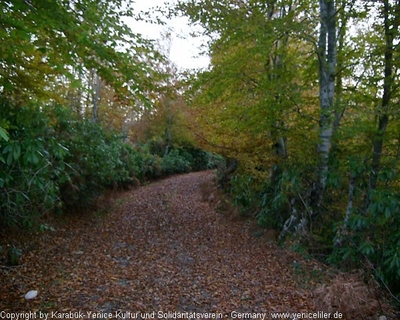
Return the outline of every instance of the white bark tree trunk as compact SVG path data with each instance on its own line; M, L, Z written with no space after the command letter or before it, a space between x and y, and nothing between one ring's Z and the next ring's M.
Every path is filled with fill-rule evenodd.
M92 110L92 121L97 123L98 119L98 111L101 98L101 90L102 90L104 86L104 82L96 71L92 69L91 71L90 69L90 79Z
M319 72L319 95L320 101L319 140L318 149L319 161L317 196L318 204L321 204L326 183L329 168L328 163L333 129L332 126L332 116L334 109L335 79L337 59L336 23L335 0L320 0L320 32L318 46Z

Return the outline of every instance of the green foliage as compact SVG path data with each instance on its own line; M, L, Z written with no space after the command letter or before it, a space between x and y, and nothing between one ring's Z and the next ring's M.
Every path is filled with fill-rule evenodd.
M281 229L286 220L290 216L291 206L298 204L295 202L302 203L299 207L303 210L307 210L304 207L301 199L302 195L308 188L306 182L309 175L305 169L302 170L300 166L292 168L290 167L285 169L276 165L272 170L272 178L265 183L260 194L260 209L257 216L258 222L263 226L271 228Z
M176 143L173 144L169 152L165 155L166 143L162 137L157 138L159 139L153 139L142 144L139 147L141 155L146 158L144 164L148 169L144 169L145 173L144 176L157 178L158 177L178 173L183 173L191 171L198 171L216 168L216 164L222 160L221 156L208 152L191 144L186 141L180 144Z
M6 130L1 127L0 128L0 138L6 141L10 140L9 139L9 137L6 131Z
M175 173L182 173L192 171L197 171L211 169L215 168L218 157L210 153L198 148L191 145L187 145L182 147L172 149L169 153L162 158L161 165L163 174L167 175Z
M146 179L146 180L151 179L156 179L161 177L162 175L161 159L159 156L151 154L152 153L147 153L143 155L144 160L143 175Z
M230 181L230 192L235 206L237 206L241 208L243 214L248 213L255 205L254 178L250 175L234 175Z
M400 258L399 254L400 242L400 218L398 214L400 207L400 200L399 193L387 188L379 188L374 191L371 198L370 204L365 214L363 211L353 213L350 218L348 223L346 235L341 246L336 248L331 257L330 260L334 262L338 262L350 260L354 265L359 266L367 261L372 264L374 271L378 273L378 277L397 292L400 288L397 284L400 282Z
M59 0L49 1L38 1L6 0L0 2L1 21L0 36L3 49L0 53L0 62L2 66L0 73L0 92L9 97L15 95L26 98L33 94L37 97L59 99L54 89L58 87L59 80L69 79L74 87L80 81L74 77L85 68L97 70L101 77L114 87L118 93L128 93L142 100L145 90L153 86L149 80L149 74L155 75L150 64L144 62L145 58L150 57L155 61L160 56L153 50L151 42L130 30L123 21L126 16L135 17L131 9L123 10L130 5L120 0L95 2L88 0L64 1ZM135 84L141 82L141 87ZM118 47L126 49L117 50Z
M31 225L31 218L54 207L58 202L59 189L56 180L63 178L65 165L64 159L67 149L55 139L54 132L49 124L50 120L44 112L40 112L38 107L33 104L21 107L16 112L12 108L8 108L5 102L1 111L1 117L6 118L10 122L9 131L10 139L6 141L0 141L0 150L5 161L0 170L0 187L2 191L0 195L0 211L2 220L9 224L20 222Z
M91 203L105 188L127 184L132 181L132 175L137 169L137 164L130 162L136 160L135 157L128 157L129 149L125 146L120 137L115 134L106 131L98 124L88 121L71 122L66 131L61 132L62 136L62 143L66 146L69 151L65 159L69 166L67 167L68 179L62 186L61 195L64 203L69 207L80 205L84 206Z
M0 218L3 224L33 226L37 218L46 213L67 211L91 206L100 194L109 188L125 188L143 181L162 177L170 174L187 172L193 169L201 170L211 168L211 155L192 146L172 149L164 158L150 151L154 148L151 143L135 147L122 139L121 135L103 128L100 124L85 120L79 120L70 109L57 105L46 106L32 103L21 106L17 109L7 101L3 101L0 117L8 121L9 140L0 140L0 153L3 164L0 168Z
M186 153L187 153L191 160L191 167L193 171L198 171L216 168L218 165L222 160L221 156L210 152L208 152L200 148L199 148L192 145L190 146L185 146L184 149Z
M296 14L287 7L294 8L285 1L263 3L251 1L240 3L230 3L226 1L225 5L207 0L199 0L188 3L180 3L182 9L194 22L199 23L211 34L217 35L210 42L211 62L212 68L199 74L192 88L188 93L191 104L198 114L196 120L201 131L201 137L208 142L208 147L228 157L236 158L247 171L255 176L259 173L256 167L270 167L277 162L274 146L278 140L286 140L288 136L296 136L299 132L309 131L310 122L305 123L305 118L313 116L312 103L301 111L304 118L296 116L298 107L303 103L302 91L310 90L310 80L304 81L303 74L308 66L310 55L305 60L305 51L309 50L307 43L299 44L296 37L289 39L289 34L296 34L299 30L299 22L292 18ZM304 157L311 146L297 143L293 144L297 148L296 157ZM303 5L299 5L293 11L301 9Z
M162 170L165 175L167 175L175 173L182 173L191 171L190 160L188 160L187 155L180 153L178 149L173 149L166 155L162 158L161 164Z

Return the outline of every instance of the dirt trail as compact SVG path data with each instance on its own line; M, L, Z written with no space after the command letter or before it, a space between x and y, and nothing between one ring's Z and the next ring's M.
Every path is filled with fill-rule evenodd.
M123 194L106 214L83 216L52 231L47 231L24 241L23 248L24 254L20 266L13 268L2 268L0 275L0 310L17 311L43 311L72 312L76 311L105 312L148 312L169 312L222 312L226 319L235 317L230 312L312 312L314 307L307 280L302 272L305 263L294 254L279 248L260 233L256 237L244 221L232 221L214 210L210 204L202 199L201 186L212 183L213 172L199 172L168 178ZM38 298L28 303L20 298L31 289L39 290Z

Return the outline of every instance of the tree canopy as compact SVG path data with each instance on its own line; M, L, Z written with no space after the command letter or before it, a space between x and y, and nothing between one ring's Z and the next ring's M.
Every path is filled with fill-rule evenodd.
M146 59L160 59L160 56L153 47L150 41L146 40L139 34L134 33L123 21L123 16L133 16L132 3L118 0L112 1L88 1L84 0L72 1L13 1L4 1L0 4L1 24L0 38L3 44L0 56L1 69L0 86L3 96L37 96L55 99L59 98L59 87L64 85L65 77L74 88L81 85L80 75L86 70L93 69L119 92L125 95L142 96L152 85L148 75L154 74L150 64L146 64Z

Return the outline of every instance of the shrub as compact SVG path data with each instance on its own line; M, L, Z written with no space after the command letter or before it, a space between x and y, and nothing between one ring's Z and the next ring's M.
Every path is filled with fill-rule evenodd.
M155 179L170 174L187 172L193 169L199 170L207 168L210 164L209 154L192 146L172 149L169 154L161 158L157 142L136 146L126 143L119 134L103 128L100 124L77 118L70 109L59 105L48 106L32 103L17 107L4 100L0 109L1 128L7 128L9 139L0 138L0 218L3 224L32 226L37 218L48 212L90 207L106 188L125 187L147 179Z
M139 176L138 178L142 181L146 179L156 179L161 177L162 175L161 161L161 157L157 155L150 152L150 146L147 144L143 144L135 147L136 152L137 151L136 157L139 168Z
M133 183L136 176L142 176L143 159L134 148L123 142L120 136L114 133L105 130L98 124L88 121L77 121L70 124L67 129L62 135L64 138L63 143L69 150L66 161L70 164L67 169L69 180L64 183L62 187L62 198L64 203L69 207L74 206L90 205L106 188L113 187L125 186Z
M43 109L34 104L19 107L18 111L14 111L10 104L3 102L3 107L0 112L2 116L9 122L9 131L10 140L0 140L0 149L2 154L0 172L0 212L3 223L7 225L14 225L18 224L31 225L37 216L54 208L59 205L59 187L58 182L66 178L64 171L66 167L64 160L67 150L55 137L55 133L50 124L51 120Z
M186 156L176 149L172 149L168 154L163 157L161 163L162 171L164 175L168 175L176 173L181 173L188 172L191 170L191 166L190 159L189 161L187 154Z
M206 151L191 145L187 145L187 146L182 147L180 152L181 156L189 162L192 171L198 171L210 169L215 168L216 166L214 162L213 163L214 159L212 154Z

